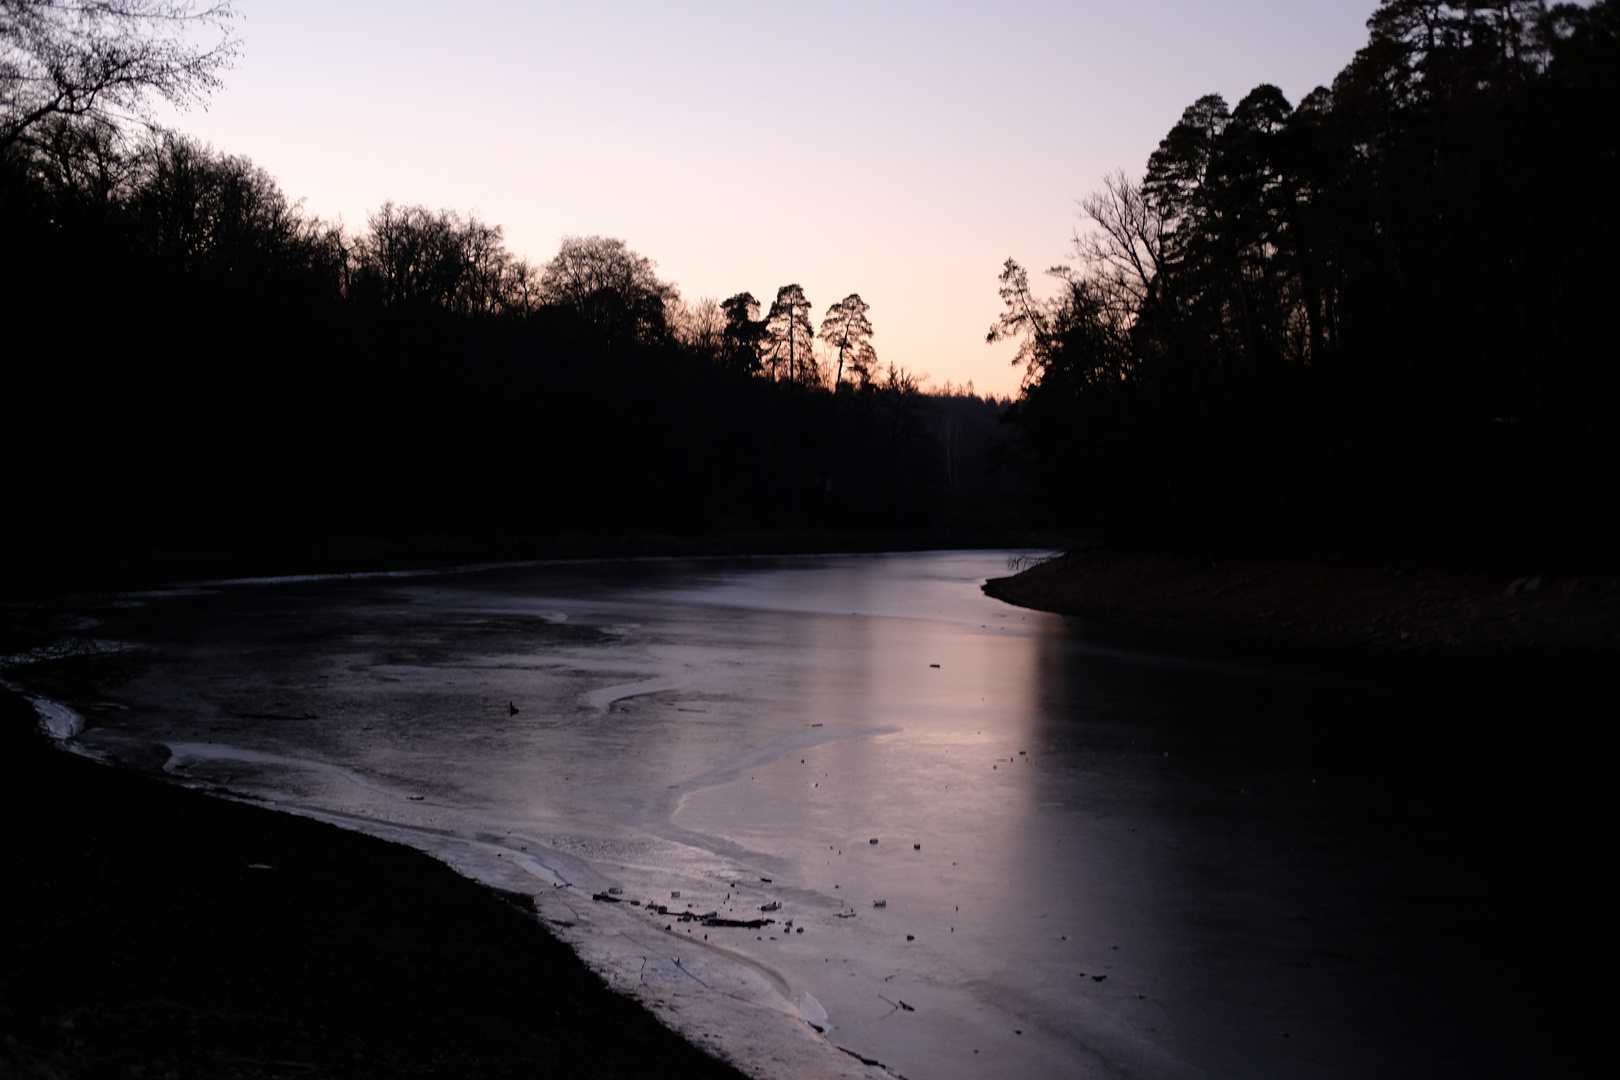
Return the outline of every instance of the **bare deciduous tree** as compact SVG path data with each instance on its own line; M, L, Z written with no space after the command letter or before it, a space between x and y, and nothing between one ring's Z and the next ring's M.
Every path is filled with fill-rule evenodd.
M221 85L220 75L234 57L238 45L229 25L235 17L230 0L198 4L188 0L0 0L0 153L29 136L45 121L55 117L93 118L115 124L147 120L153 95L181 108L195 102ZM212 39L212 44L198 44L199 34Z
M537 291L534 269L505 249L501 228L448 210L436 213L419 206L401 207L389 202L368 218L368 234L359 247L360 275L386 307L425 305L465 314L527 313L533 307Z
M1135 313L1143 310L1154 299L1163 264L1166 225L1160 210L1144 191L1144 185L1119 171L1105 178L1103 188L1081 200L1081 211L1090 227L1074 234L1074 252L1086 277L1091 280L1123 331Z
M1059 361L1089 379L1116 378L1131 362L1130 335L1138 320L1155 304L1172 302L1163 295L1165 224L1161 213L1139 183L1118 172L1106 178L1103 189L1081 200L1081 212L1087 224L1073 236L1075 265L1053 267L1045 273L1062 283L1059 294L1046 300L1033 294L1027 271L1012 258L1005 263L998 288L1006 309L987 334L987 341L1016 340L1020 343L1012 364L1025 368L1024 389L1037 384L1052 364Z
M630 249L623 240L598 236L564 238L557 255L543 267L539 284L540 294L546 303L570 309L608 334L624 332L637 339L650 340L667 331L666 306L679 299L678 288L657 278L654 261Z
M727 324L726 313L713 297L703 297L690 303L675 297L666 303L666 320L677 342L710 360L718 360L724 350Z

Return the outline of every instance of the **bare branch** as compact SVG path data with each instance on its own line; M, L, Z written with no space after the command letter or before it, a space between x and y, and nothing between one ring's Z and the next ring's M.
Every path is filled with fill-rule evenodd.
M29 136L46 119L57 116L88 118L119 125L131 122L149 123L153 96L183 109L221 86L220 73L230 66L239 46L230 26L236 15L229 0L200 5L189 0L0 0L0 153ZM195 44L198 34L218 37L211 46Z

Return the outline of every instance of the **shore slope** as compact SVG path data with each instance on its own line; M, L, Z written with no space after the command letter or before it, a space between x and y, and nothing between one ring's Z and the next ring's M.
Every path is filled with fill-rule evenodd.
M1620 581L1610 575L1509 577L1477 570L1441 566L1239 560L1219 564L1158 554L1105 549L1067 553L984 585L985 593L1016 605L1130 627L1214 637L1355 649L1374 653L1470 657L1535 656L1587 665L1620 661Z
M0 846L8 862L0 880L0 1075L83 1077L533 1077L668 1077L740 1080L742 1074L682 1040L634 1002L614 993L527 912L415 850L310 820L216 798L54 750L36 731L37 718L26 699L0 690Z

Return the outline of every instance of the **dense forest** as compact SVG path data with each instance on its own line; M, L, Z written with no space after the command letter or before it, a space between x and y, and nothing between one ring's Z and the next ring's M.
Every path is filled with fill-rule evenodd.
M357 234L304 213L262 169L172 133L140 134L96 116L49 115L6 147L0 181L1 294L7 343L0 388L0 451L7 465L7 502L34 541L300 536L371 532L475 534L492 530L944 529L1002 524L1019 482L989 472L987 453L1007 404L954 388L925 389L919 375L878 361L867 305L855 293L830 306L816 327L802 287L785 285L767 308L749 294L689 303L621 240L569 237L552 260L536 267L507 251L499 228L453 212L384 203Z
M1591 558L1620 540L1620 371L1606 313L1616 293L1616 191L1620 191L1620 19L1612 3L1382 1L1365 46L1337 79L1293 104L1264 84L1233 105L1213 94L1190 105L1136 179L1120 172L1084 202L1071 263L1052 270L1058 293L1041 296L1012 259L1000 278L1005 310L989 339L1017 339L1025 386L1015 404L982 398L879 361L868 305L853 292L814 320L802 287L691 302L621 240L575 236L539 266L509 252L498 227L459 213L385 203L356 231L311 216L255 164L139 122L142 94L192 98L216 86L230 43L202 52L171 36L182 3L132 0L98 39L80 8L44 0L1 8L0 121L0 446L16 542L557 530L896 529L1054 525L1094 539L1169 541L1207 553L1398 549L1517 559ZM219 21L227 4L185 18Z
M1393 548L1492 558L1582 559L1615 551L1620 487L1620 369L1612 326L1616 289L1616 193L1620 191L1620 18L1614 5L1385 0L1369 22L1370 40L1337 79L1292 106L1275 86L1260 85L1232 107L1217 94L1196 100L1160 144L1140 181L1120 173L1083 203L1072 263L1053 270L1058 296L1035 296L1025 269L1009 260L1000 281L1006 310L989 337L1019 339L1026 386L1012 416L1023 435L1023 463L1039 480L1050 515L1093 538L1172 539L1210 552Z

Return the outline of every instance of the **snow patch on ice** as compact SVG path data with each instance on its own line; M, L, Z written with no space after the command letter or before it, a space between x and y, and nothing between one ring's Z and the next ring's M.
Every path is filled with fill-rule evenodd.
M69 707L45 698L31 698L34 708L40 719L39 723L42 731L59 744L79 736L85 730L85 721L82 715Z
M598 710L605 709L614 702L628 698L680 688L686 683L687 679L674 677L662 677L603 687L583 695L585 701Z

